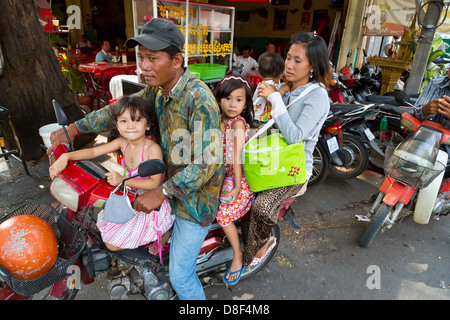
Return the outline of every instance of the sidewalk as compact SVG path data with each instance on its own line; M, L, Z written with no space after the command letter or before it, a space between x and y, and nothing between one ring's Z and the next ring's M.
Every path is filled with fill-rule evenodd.
M21 163L12 158L7 162L4 158L0 158L0 196L1 200L0 207L0 217L18 207L36 200L41 200L50 203L55 201L50 193L49 188L51 181L48 172L49 166L48 157L45 155L39 162L28 164L29 176L27 176Z

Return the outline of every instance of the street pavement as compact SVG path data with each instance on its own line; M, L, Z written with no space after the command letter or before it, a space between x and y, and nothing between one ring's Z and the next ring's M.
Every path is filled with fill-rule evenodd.
M413 300L450 300L450 217L443 217L438 221L431 219L429 225L420 225L413 222L411 217L406 217L391 229L377 235L371 246L365 249L359 247L358 242L368 224L354 220L354 214L366 214L370 205L370 197L375 193L383 178L380 174L368 170L355 179L341 180L330 177L321 184L309 187L306 193L292 204L295 221L303 227L296 231L285 221L280 222L282 233L279 249L268 266L252 278L241 281L237 285L226 287L219 278L205 289L207 299L212 300ZM14 160L8 166L4 158L0 159L0 216L25 203L39 199L50 203L55 201L49 192L48 162L45 158L29 168L31 175L26 176L21 164ZM99 274L97 282L81 288L76 300L108 300L107 280L104 274ZM130 296L129 300L141 300L142 296Z

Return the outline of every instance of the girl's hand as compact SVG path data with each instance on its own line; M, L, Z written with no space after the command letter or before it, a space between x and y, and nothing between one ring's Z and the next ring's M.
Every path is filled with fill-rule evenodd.
M231 198L230 202L227 204L232 204L237 198L240 192L240 188L241 187L237 188L236 187L232 189L227 195L228 198Z
M112 185L115 186L117 186L122 183L125 178L116 172L109 172L104 175L107 177L107 182Z
M272 85L267 84L267 83L264 82L259 86L258 91L258 96L262 97L266 99L271 93L276 92L276 88Z
M57 174L63 170L67 167L68 161L66 154L64 154L54 162L52 166L50 166L49 170L50 178L53 180Z

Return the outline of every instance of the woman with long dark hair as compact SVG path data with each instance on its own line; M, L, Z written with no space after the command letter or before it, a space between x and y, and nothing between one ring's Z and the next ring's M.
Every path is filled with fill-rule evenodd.
M274 87L266 84L258 87L258 95L267 99L272 105L271 114L277 127L283 135L289 144L304 142L306 170L308 179L311 175L313 166L313 153L321 127L329 113L329 99L326 89L330 85L331 74L325 41L312 33L295 34L291 39L285 62L285 77L286 83L277 92ZM251 210L251 220L248 240L244 255L244 265L257 265L270 252L275 245L276 239L270 237L272 227L276 223L278 214L284 202L297 194L305 185L304 184L261 191L257 196ZM315 83L320 84L308 93L296 100L303 91Z

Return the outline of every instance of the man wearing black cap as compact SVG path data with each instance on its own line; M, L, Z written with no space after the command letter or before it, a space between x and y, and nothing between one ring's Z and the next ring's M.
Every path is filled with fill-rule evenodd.
M183 67L183 56L184 36L178 27L170 21L159 17L148 22L139 35L126 41L125 45L129 48L138 46L139 66L149 87L136 94L146 99L149 105L149 111L154 113L158 121L164 160L168 168L165 181L162 187L147 191L136 199L132 207L139 211L150 212L160 206L164 199L169 198L173 213L176 215L171 242L169 272L171 282L180 299L205 299L203 288L195 272L196 262L201 245L215 217L219 204L219 195L224 173L222 157L223 152L220 125L220 111L214 96L206 85ZM111 113L111 105L90 114L68 127L69 134L72 139L77 133L100 132L106 130ZM53 145L48 152L61 142L67 141L62 131L56 131L51 138Z

